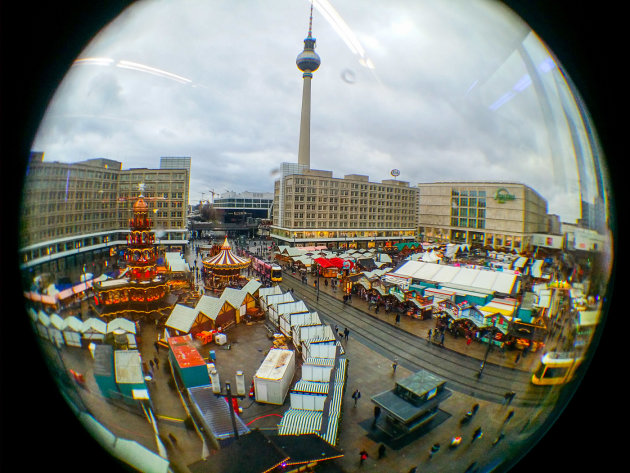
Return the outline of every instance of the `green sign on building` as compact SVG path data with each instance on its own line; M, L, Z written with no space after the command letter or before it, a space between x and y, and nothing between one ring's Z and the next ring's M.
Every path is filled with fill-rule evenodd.
M505 188L501 188L496 191L496 193L494 199L499 203L505 203L509 201L512 201L516 199L515 195L509 193L509 191Z

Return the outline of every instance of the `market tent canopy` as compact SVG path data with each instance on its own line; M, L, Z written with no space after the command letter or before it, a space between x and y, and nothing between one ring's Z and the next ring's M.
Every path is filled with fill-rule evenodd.
M330 260L323 258L318 258L314 260L318 265L324 268L326 268L335 267L335 266Z
M495 271L483 269L477 269L416 261L407 261L397 269L390 275L417 279L423 281L431 281L443 285L453 284L470 287L473 290L480 290L492 292L498 292L506 294L511 294L517 281L518 274L506 271Z

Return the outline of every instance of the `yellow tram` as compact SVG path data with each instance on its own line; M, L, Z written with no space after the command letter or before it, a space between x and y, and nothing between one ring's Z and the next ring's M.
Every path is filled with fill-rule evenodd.
M536 385L555 385L567 383L571 380L582 362L582 358L573 353L561 352L551 352L544 355L537 370L533 373L531 381Z

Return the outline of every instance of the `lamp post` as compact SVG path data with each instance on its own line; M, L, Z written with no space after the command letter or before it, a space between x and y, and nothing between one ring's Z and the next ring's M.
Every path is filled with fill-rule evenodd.
M493 323L491 332L489 337L487 350L486 350L484 358L480 366L480 368L478 374L478 378L480 379L484 370L488 355L491 348L491 343L494 337L496 326L497 317L496 314L493 318Z
M226 392L224 393L220 391L214 394L218 397L227 397L229 408L230 415L235 438L237 440L239 439L239 435L238 430L236 423L236 419L234 411L233 402L233 396L231 390L231 386L230 382L226 382L225 385ZM243 397L241 396L235 396L238 397Z

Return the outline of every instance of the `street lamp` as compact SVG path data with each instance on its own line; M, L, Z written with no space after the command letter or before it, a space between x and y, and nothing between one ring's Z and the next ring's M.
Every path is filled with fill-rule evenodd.
M491 332L489 337L487 350L486 350L484 358L480 366L480 368L478 374L478 378L480 379L482 375L491 347L491 343L494 338L496 327L497 316L495 315L493 318L493 323Z
M239 437L238 429L236 424L236 420L233 403L233 395L231 391L231 386L230 382L225 382L225 394L220 389L214 392L215 396L220 397L227 397L232 425L236 441ZM237 395L236 398L243 398L244 396Z

